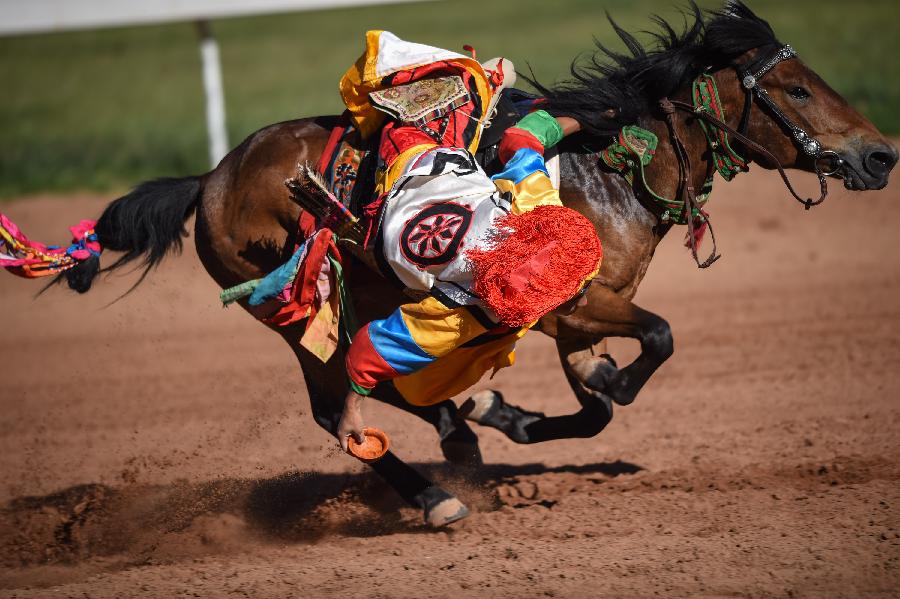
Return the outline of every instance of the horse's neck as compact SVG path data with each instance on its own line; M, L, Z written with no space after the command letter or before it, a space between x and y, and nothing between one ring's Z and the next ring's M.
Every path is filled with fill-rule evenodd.
M679 199L681 170L675 150L672 135L665 121L647 118L640 126L655 133L659 141L655 156L647 169L647 184L660 196L673 199ZM714 167L710 159L706 138L698 122L689 113L677 112L675 116L675 131L686 151L690 173L690 183L698 194L707 179L712 175Z
M586 216L597 228L604 250L603 266L598 277L601 283L629 299L633 296L646 271L655 249L668 227L660 226L656 215L644 206L621 175L601 170L598 155L563 151L560 155L561 183L559 192L565 204Z
M566 204L585 214L597 226L604 248L604 265L600 274L601 281L629 298L633 296L649 265L656 247L672 226L661 223L654 203L638 175L633 186L629 185L621 175L602 169L598 155L563 150L561 154L561 196ZM679 198L680 168L666 122L648 118L639 124L656 134L659 141L656 154L646 173L647 183L658 195L668 198ZM691 180L697 193L712 172L705 138L699 126L689 121L690 115L677 114L675 128L688 154L691 170Z

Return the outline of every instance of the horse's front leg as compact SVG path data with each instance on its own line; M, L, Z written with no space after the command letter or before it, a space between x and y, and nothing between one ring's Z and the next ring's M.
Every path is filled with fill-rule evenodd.
M565 375L581 407L578 411L567 415L548 417L542 413L529 411L505 402L501 393L491 390L485 390L475 393L463 403L459 411L466 418L479 424L500 430L511 440L517 443L530 444L559 439L576 438L590 438L600 433L612 419L612 400L592 387L602 385L616 369L610 358L596 356L595 352L605 349L605 343L583 335L576 337L557 338L557 345ZM600 364L606 364L605 370Z
M612 403L629 404L654 372L673 352L672 338L668 323L660 317L638 307L606 287L593 285L587 304L568 316L550 315L540 322L544 332L556 338L559 355L567 379L581 406L580 410L570 415L550 417L527 411L505 402L499 393L488 390L476 393L465 402L461 409L466 418L502 431L512 440L519 443L533 443L556 439L595 436L605 428L612 418ZM642 354L626 367L619 370L609 356L597 354L598 345L604 338L616 336L639 339L642 349Z
M555 336L563 367L577 395L578 387L607 396L620 405L629 405L655 371L671 356L674 350L672 334L668 323L658 315L642 309L605 286L594 285L587 304L568 316L557 316L544 326L545 331ZM594 340L608 337L636 338L641 344L641 354L630 364L620 369L607 357L594 355L589 351Z

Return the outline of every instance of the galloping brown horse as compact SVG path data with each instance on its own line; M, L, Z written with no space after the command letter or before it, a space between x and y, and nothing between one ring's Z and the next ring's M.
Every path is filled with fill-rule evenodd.
M882 189L897 158L897 151L873 126L796 57L784 54L769 25L736 1L706 20L695 6L693 24L680 35L664 24L655 49L648 51L616 26L631 55L619 55L602 49L588 67L573 67L574 80L554 89L539 87L552 114L576 117L584 129L560 147L561 198L594 222L604 246L604 266L590 290L588 304L567 316L548 315L539 323L541 331L555 338L564 371L581 407L575 414L555 418L526 412L503 402L497 393L483 392L465 403L467 418L501 430L517 443L533 443L552 439L595 436L611 421L613 403L629 404L658 367L673 353L673 339L666 320L631 303L660 240L672 227L637 177L633 185L604 165L596 154L624 125L635 124L658 135L659 147L647 174L647 184L663 197L676 198L688 188L699 189L715 170L712 149L694 113L676 112L669 126L659 100L691 101L691 82L705 72L716 80L726 124L769 150L768 155L753 143L730 142L747 159L769 169L777 165L818 173L825 155L806 153L803 145L813 138L827 151L834 173L850 190ZM296 241L299 208L290 198L282 182L294 174L297 161L317 161L337 117L301 119L269 126L251 135L212 171L202 176L151 181L111 203L95 228L104 247L126 253L107 270L141 259L149 271L170 251L180 247L184 221L196 210L196 246L203 265L220 286L227 287L265 275L286 260ZM324 364L299 346L303 325L276 328L300 361L316 421L333 435L347 389L342 350ZM449 399L428 407L411 407L391 385L381 385L373 396L422 417L436 427L447 459L477 465L480 461L476 437ZM445 523L433 514L435 506L455 499L391 453L371 466L407 501L421 508L428 523ZM406 301L403 293L378 274L351 259L348 282L360 321L382 318ZM643 353L623 368L593 353L595 346L608 336L639 339ZM78 291L88 290L97 265L68 271L69 284ZM679 161L672 131L676 131L686 157ZM685 158L691 166L684 182Z

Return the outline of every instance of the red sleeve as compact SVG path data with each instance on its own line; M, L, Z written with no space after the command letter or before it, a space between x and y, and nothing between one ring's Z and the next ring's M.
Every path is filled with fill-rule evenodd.
M511 127L504 132L499 148L499 157L502 163L506 164L519 149L529 148L534 150L543 156L544 148L540 141L531 132L515 127Z

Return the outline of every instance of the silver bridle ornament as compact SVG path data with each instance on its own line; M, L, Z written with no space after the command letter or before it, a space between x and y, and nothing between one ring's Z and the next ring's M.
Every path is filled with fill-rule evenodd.
M747 92L755 94L791 132L792 136L797 144L804 153L814 159L817 172L825 176L840 176L839 172L843 165L843 160L836 151L828 150L823 150L821 142L811 136L802 128L791 120L777 105L772 99L765 88L759 85L759 81L771 70L780 63L798 55L791 45L787 44L783 47L754 73L750 72L742 72L742 85ZM819 163L824 160L828 160L831 164L827 170L819 170Z

